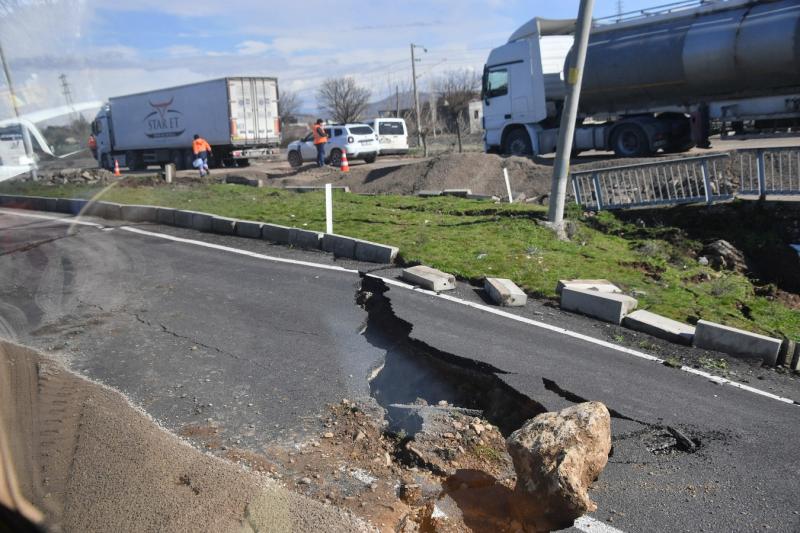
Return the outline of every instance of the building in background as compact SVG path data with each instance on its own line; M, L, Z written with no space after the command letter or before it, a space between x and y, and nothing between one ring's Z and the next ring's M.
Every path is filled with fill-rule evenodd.
M469 114L469 133L481 133L483 130L483 106L481 100L470 101L468 110Z

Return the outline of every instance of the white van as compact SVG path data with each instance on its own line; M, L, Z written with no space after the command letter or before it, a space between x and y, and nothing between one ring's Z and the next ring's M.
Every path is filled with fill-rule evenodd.
M398 118L375 118L369 123L378 136L380 147L380 155L399 154L407 154L409 149L408 142L408 131L404 119Z

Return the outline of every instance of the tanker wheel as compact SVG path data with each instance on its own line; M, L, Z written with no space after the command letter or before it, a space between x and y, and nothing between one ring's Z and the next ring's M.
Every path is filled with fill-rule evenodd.
M532 155L532 148L530 138L526 130L522 129L513 129L507 136L504 148L504 152L509 155L526 157Z
M184 154L182 150L172 151L171 158L177 170L185 170L186 168L185 162L186 163Z
M652 155L646 134L639 125L631 124L623 124L616 128L612 136L611 145L616 155L622 157L639 157Z

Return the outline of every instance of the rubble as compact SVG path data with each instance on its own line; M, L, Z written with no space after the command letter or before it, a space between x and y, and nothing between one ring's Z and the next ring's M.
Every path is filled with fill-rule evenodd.
M702 251L702 255L715 270L729 270L743 273L748 271L746 259L743 253L726 240L716 240L705 246Z

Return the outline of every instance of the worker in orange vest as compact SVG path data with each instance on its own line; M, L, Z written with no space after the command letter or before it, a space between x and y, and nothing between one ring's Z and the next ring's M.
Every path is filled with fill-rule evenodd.
M323 167L325 163L325 145L328 141L328 137L323 126L323 120L319 118L312 127L313 137L313 142L317 150L317 163L319 167Z
M202 177L209 173L208 158L211 154L211 147L208 142L197 134L195 134L193 138L192 147L195 159L193 165L194 166L199 169L200 175Z
M97 142L95 136L92 134L90 134L88 140L88 148L89 148L92 155L96 160L97 158Z

